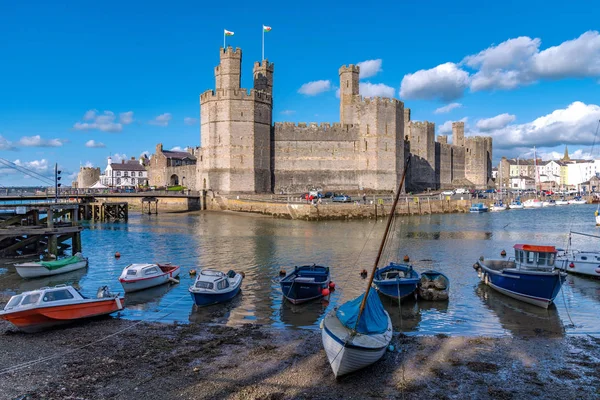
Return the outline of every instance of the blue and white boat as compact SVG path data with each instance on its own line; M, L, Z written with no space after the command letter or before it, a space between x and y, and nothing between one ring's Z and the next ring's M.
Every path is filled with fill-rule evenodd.
M557 251L554 246L544 246L524 244L515 244L515 257L507 260L479 260L474 266L481 280L487 285L508 296L540 307L547 308L552 304L559 292L567 274L555 266Z
M198 274L193 286L188 289L196 306L204 306L224 302L232 299L238 294L244 277L243 273L236 273L231 269L226 275L222 272L210 269L201 269Z
M373 282L374 286L379 293L397 300L404 298L414 293L420 280L419 274L413 269L412 265L402 264L397 264L392 262L385 267L376 270Z
M289 273L280 280L281 289L284 297L293 304L298 304L322 297L324 289L329 289L330 277L329 267L322 266L313 264L313 265L296 266L293 271Z
M469 211L472 213L479 213L486 212L488 211L488 207L485 204L481 203L474 203L476 204L472 204Z

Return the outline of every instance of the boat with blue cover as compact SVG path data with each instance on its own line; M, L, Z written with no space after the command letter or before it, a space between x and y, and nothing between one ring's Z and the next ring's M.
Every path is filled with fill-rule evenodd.
M330 272L328 267L313 264L311 265L296 266L294 270L281 279L280 283L283 295L287 300L294 304L300 304L323 296L323 290L329 288L330 278Z
M546 246L523 244L514 245L515 257L507 260L479 260L474 266L481 280L487 285L508 296L540 307L547 308L551 305L558 294L567 274L555 266L557 251L554 246Z
M198 274L193 286L188 289L196 306L204 306L224 302L233 299L239 292L244 277L244 273L237 273L231 269L227 274L220 271L209 269L201 269Z
M406 160L404 171L389 214L386 226L365 292L356 298L336 307L325 316L320 325L323 346L333 372L336 378L353 372L373 364L383 356L391 341L393 334L391 318L384 308L378 295L372 288L375 273L377 269L390 232L390 227L396 213L396 208L410 162L410 155Z
M420 280L420 275L413 269L412 265L391 263L385 267L376 270L373 282L376 289L379 293L397 300L404 298L414 293Z
M469 211L472 213L481 213L486 212L488 211L488 207L484 205L486 204L480 203L474 203L476 204L472 204Z

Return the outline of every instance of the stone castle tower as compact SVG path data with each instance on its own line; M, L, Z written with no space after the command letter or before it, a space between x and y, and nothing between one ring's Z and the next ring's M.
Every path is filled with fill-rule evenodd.
M88 188L90 187L100 180L100 174L101 172L99 167L84 167L82 166L77 176L77 188Z
M242 49L229 47L220 49L220 63L215 69L215 90L209 90L200 95L201 133L201 149L198 163L197 188L214 188L226 192L271 192L271 143L273 64L265 60L254 65L254 88L249 91L241 88Z

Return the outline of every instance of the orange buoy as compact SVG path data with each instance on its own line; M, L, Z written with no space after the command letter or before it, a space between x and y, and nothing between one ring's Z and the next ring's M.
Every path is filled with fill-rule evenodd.
M195 269L191 269L189 272L189 275L196 275L196 271Z
M240 275L243 277L241 278L245 278L245 274L242 270L242 272L240 272Z
M570 268L575 268L575 265L572 261L569 265Z
M502 250L500 254L503 258L504 257L506 256L506 251L504 250Z
M409 262L410 260L409 256L407 255L405 255L403 259L405 263L406 262Z
M121 256L119 252L116 252L114 256L116 257L114 258L120 258L120 256Z
M335 290L335 283L331 281L329 283L329 289L331 290Z
M287 274L285 269L281 268L283 269L280 269L279 274L281 276L285 276Z
M323 289L322 290L322 295L324 296L328 296L330 294L330 290L327 288Z

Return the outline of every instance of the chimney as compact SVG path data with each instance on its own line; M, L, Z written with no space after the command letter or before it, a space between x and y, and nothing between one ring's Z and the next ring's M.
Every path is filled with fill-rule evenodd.
M135 156L134 158L132 155L131 160L135 161Z
M124 158L123 160L122 158L122 164L126 163L125 162Z

